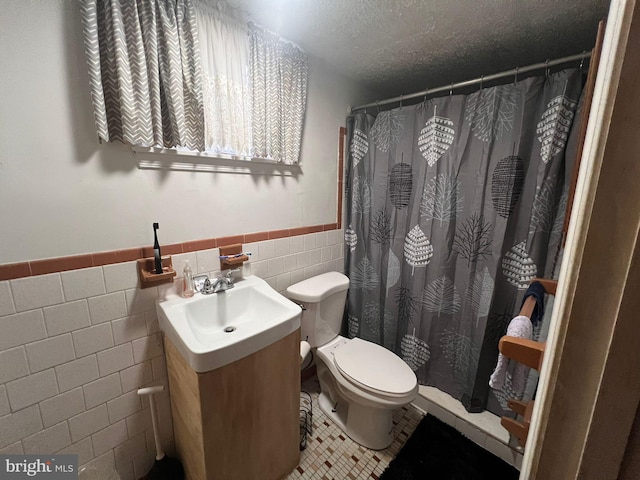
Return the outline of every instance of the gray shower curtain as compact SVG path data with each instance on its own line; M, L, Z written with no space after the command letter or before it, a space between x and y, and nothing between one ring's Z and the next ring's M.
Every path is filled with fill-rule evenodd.
M345 334L376 342L399 354L416 373L421 384L432 385L461 400L470 412L487 408L501 415L507 397L513 396L508 380L502 392L491 392L487 381L496 363L498 339L504 334L508 323L519 310L521 299L531 279L537 276L551 277L558 253L573 155L571 134L582 89L582 74L576 70L565 71L480 90L472 94L447 96L387 111L361 111L348 116L348 153L346 183L345 262L350 284Z

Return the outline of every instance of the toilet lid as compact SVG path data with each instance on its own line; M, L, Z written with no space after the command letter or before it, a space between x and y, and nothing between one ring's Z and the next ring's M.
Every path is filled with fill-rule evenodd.
M415 388L417 380L415 375L408 365L399 357L392 352L376 344L357 338L353 338L334 351L334 362L340 372L344 375L357 383L369 388L383 393L398 394L406 394Z

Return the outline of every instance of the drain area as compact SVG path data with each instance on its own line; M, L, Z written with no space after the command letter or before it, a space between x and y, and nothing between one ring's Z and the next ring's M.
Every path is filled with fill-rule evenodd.
M230 333L235 331L236 329L236 327L231 326L224 328L224 330L225 333Z

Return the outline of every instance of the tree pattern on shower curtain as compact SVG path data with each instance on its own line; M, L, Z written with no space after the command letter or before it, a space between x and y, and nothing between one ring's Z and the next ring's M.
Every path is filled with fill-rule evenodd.
M383 112L358 111L348 117L348 153L346 179L345 263L351 281L344 333L378 343L400 355L415 372L421 385L433 385L461 400L468 409L475 411L487 408L499 414L510 391L508 382L502 392L491 392L487 382L497 360L497 343L511 318L518 313L525 289L534 276L550 276L558 253L566 195L576 145L572 133L582 89L582 74L576 70L565 70L548 76L532 77L518 82L484 89L469 95L451 95Z

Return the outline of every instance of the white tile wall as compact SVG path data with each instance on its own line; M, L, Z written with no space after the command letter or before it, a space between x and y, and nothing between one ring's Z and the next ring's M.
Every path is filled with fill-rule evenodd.
M106 323L78 330L73 332L73 342L77 357L81 357L104 350L113 346L114 344L112 331L110 323Z
M36 373L8 383L6 385L8 395L12 412L17 411L51 397L55 396L58 392L58 388L53 368L42 372Z
M0 352L0 385L15 379L20 378L29 374L29 370L24 346L21 346Z
M167 385L167 374L155 308L156 298L179 291L180 278L172 285L139 290L135 261L117 264L0 282L0 430L0 453L57 453L78 454L80 465L116 466L122 478L140 478L148 472L155 456L148 401L137 396L136 388L153 384ZM342 230L246 244L244 250L252 252L246 271L261 276L282 293L290 285L320 273L332 270L343 271ZM219 248L173 256L173 263L180 277L184 260L188 259L194 272L216 275L219 269ZM166 389L157 399L163 445L171 453L173 440L169 395Z
M102 404L81 414L69 418L68 421L72 440L76 442L109 426L109 418L106 404Z
M13 303L13 300L8 280L7 281L0 282L0 316L7 315L15 313L15 307Z
M86 410L85 409L84 397L82 388L79 387L75 389L53 397L40 403L40 409L44 426L49 427L54 425Z
M10 281L14 304L18 312L30 310L46 306L63 303L64 299L60 274L55 273L34 277L30 277L12 280Z
M3 384L1 387L0 385L0 417L4 416L10 413L10 407L8 399L6 392L6 388Z
M2 331L0 338L0 351L30 342L43 339L47 337L42 309L31 311L0 317L0 331Z
M70 301L80 299L87 298L106 293L103 271L101 267L88 268L64 272L60 273L62 281L63 290L66 301Z
M48 335L53 336L90 326L90 318L86 300L83 299L45 308L43 310Z
M120 382L120 378L118 373L113 374L99 379L83 386L86 408L91 408L95 406L117 397L122 394Z
M72 338L70 334L65 334L32 343L26 345L26 350L30 371L33 373L58 365L59 365L75 359Z
M64 421L26 438L22 440L25 454L38 454L42 452L55 452L69 446L71 442L68 423Z

